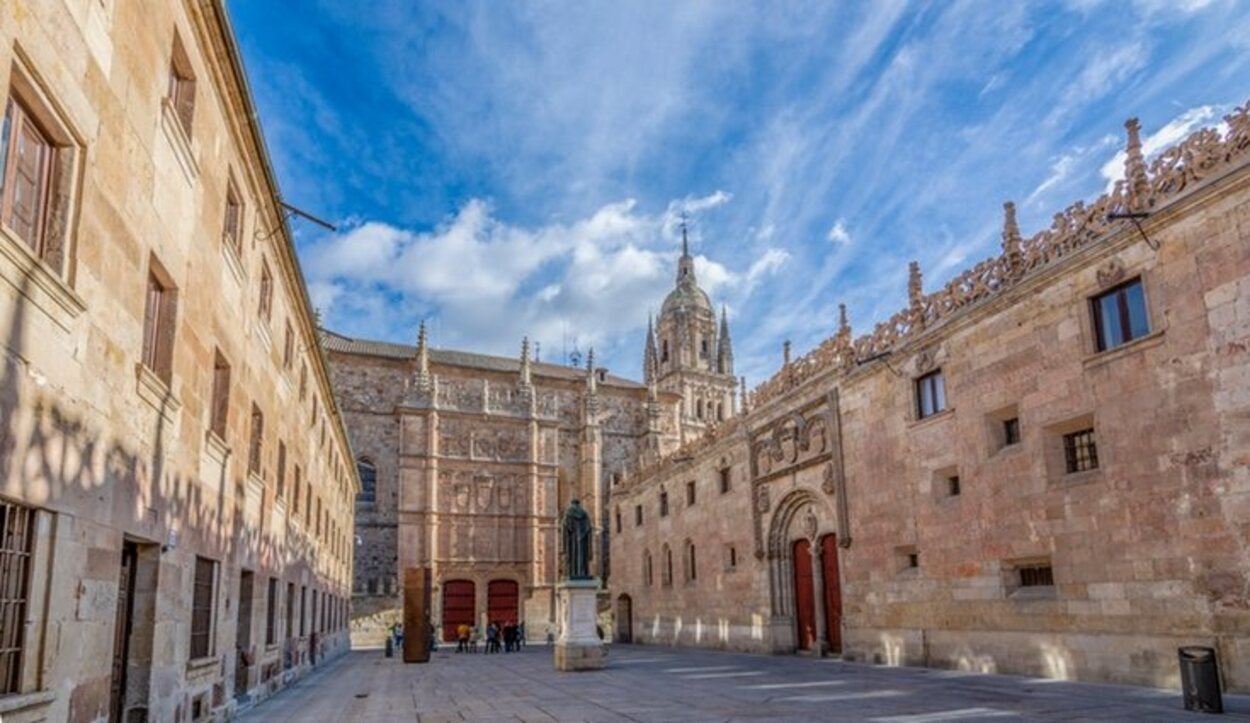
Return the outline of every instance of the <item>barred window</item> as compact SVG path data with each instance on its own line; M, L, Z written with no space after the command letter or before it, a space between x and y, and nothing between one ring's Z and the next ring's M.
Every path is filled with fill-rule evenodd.
M1052 566L1048 564L1039 564L1035 565L1023 566L1018 568L1019 582L1020 587L1045 587L1054 585L1053 572Z
M1090 428L1064 435L1063 441L1066 465L1066 470L1069 474L1097 469L1099 465L1093 428Z
M196 556L192 609L190 658L195 659L209 657L213 651L211 633L214 614L214 585L217 562L210 559Z
M277 641L278 613L278 603L277 598L279 593L278 582L276 578L271 577L268 581L267 602L266 630L265 641L266 645L274 645Z
M19 692L26 613L29 597L29 585L35 516L34 509L0 500L0 695Z

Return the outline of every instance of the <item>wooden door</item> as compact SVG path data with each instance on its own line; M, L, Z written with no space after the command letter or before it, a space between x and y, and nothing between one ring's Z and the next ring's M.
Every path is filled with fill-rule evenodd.
M801 650L809 650L813 648L816 640L816 627L812 562L810 542L804 538L793 543L792 551L796 631L797 648Z
M133 602L135 587L135 570L137 563L137 547L135 543L125 542L123 546L118 588L118 601L115 616L114 647L110 696L110 720L116 723L121 723L124 719L127 677L129 665L130 639L133 626Z
M519 623L518 616L518 586L515 581L507 580L493 580L488 583L488 621L498 624L500 628L508 622Z
M830 652L841 652L842 606L837 538L835 534L827 534L821 540L822 568L827 641Z
M443 583L443 608L442 612L443 636L445 641L453 641L457 639L456 629L462 624L475 625L475 586L472 581L462 580L451 580Z

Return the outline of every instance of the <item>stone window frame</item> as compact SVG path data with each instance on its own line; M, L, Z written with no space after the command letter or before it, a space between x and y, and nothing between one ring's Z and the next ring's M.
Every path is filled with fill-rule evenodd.
M722 495L731 492L733 487L732 482L732 466L726 460L722 459L721 464L718 468L718 479L720 492Z
M1167 317L1165 313L1165 294L1154 267L1147 267L1148 260L1127 264L1119 257L1113 257L1100 266L1086 271L1079 281L1077 309L1075 313L1079 323L1083 363L1087 369L1161 343L1167 329ZM1098 350L1098 339L1093 308L1094 301L1103 294L1134 281L1140 281L1143 291L1148 329L1147 333L1117 346L1103 350Z
M265 646L266 650L276 649L278 645L280 590L278 577L270 576L268 580L266 598L266 611Z
M1054 576L1055 567L1050 555L1035 555L1003 560L1000 566L1005 597L1009 599L1022 601L1055 599L1059 598L1059 582ZM1021 570L1040 568L1049 568L1052 579L1052 585L1024 585L1021 579Z
M214 364L210 395L208 434L215 436L220 443L225 444L228 428L230 405L230 394L232 378L232 368L229 361L218 346L214 351Z
M913 378L912 383L914 399L913 410L914 419L918 421L927 420L938 416L950 409L943 368L939 366ZM932 390L933 400L933 409L926 414L925 409L926 387L929 380L937 380Z
M643 507L641 504L635 504L635 527L642 526L644 522Z
M920 557L918 548L914 545L901 545L894 548L894 554L896 566L896 574L901 577L905 577L918 576L920 572Z
M1091 323L1095 344L1094 351L1099 353L1117 349L1147 336L1151 333L1151 316L1146 296L1145 282L1138 275L1104 289L1089 298L1090 311L1092 316ZM1126 299L1128 290L1134 287L1140 288L1141 298L1141 311L1145 328L1141 333L1114 344L1104 338L1101 323L1103 321L1102 300L1113 295L1120 299ZM1123 334L1132 334L1131 318L1133 309L1125 300L1123 304L1117 304L1118 320L1121 324L1119 331ZM1127 329L1122 326L1125 322L1129 323Z
M667 491L662 486L659 495L659 516L662 518L667 517L669 513L669 500Z
M0 255L8 262L2 266L4 274L19 289L33 283L42 293L31 296L38 306L64 326L85 309L85 305L73 290L78 219L81 202L86 142L20 45L15 43L8 82L0 109L0 119L7 114L10 103L17 105L50 146L45 204L42 210L43 230L35 249L0 222Z
M697 571L697 557L695 544L692 539L688 538L683 542L683 565L684 579L687 584L691 584L697 582L698 578Z
M724 544L724 550L725 554L724 559L724 572L732 572L738 570L738 558L735 545L731 544Z
M951 464L933 469L931 477L931 491L936 502L940 504L955 503L962 499L964 490L963 479L959 473L959 468L957 464Z
M686 507L694 507L697 503L697 491L696 480L687 480L686 487Z
M22 629L19 634L21 650L17 665L16 684L12 690L0 693L0 699L7 703L6 710L15 711L25 707L44 704L53 701L55 693L48 688L44 673L54 652L44 641L44 632L49 621L48 614L56 542L53 532L57 513L7 497L0 497L0 505L23 508L30 516L29 541L25 574L26 601Z
M649 587L653 585L653 561L649 549L644 549L642 561L643 567L643 578L645 582L645 585Z
M217 598L220 581L220 562L211 558L197 555L194 559L195 565L191 579L191 617L189 623L189 666L201 661L214 659L216 648L215 638L217 630L216 622ZM203 640L201 648L196 643Z
M662 557L661 584L662 587L671 587L673 583L673 573L672 552L670 547L667 543L663 543L661 550Z
M1024 427L1021 421L1019 406L1016 402L995 408L985 414L985 437L990 457L996 456L1000 453L1008 453L1023 448L1024 439L1023 435ZM1015 422L1017 433L1017 438L1015 442L1009 442L1006 426L1011 419Z
M1047 425L1043 429L1043 458L1048 481L1052 485L1069 485L1093 482L1101 479L1110 461L1109 448L1104 442L1095 411L1089 411L1067 417ZM1098 457L1098 466L1092 469L1074 472L1068 472L1064 443L1064 436L1088 429L1093 430Z

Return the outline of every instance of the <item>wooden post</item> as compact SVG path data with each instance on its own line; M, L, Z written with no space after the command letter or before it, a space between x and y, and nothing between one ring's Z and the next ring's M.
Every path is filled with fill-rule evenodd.
M429 661L430 653L430 624L429 617L431 597L431 573L428 567L422 568L407 568L404 573L403 614L404 638L402 655L404 663L424 663Z

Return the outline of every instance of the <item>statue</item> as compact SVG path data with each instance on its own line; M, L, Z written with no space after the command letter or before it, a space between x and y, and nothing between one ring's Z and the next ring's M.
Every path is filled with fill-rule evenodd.
M592 579L589 570L589 562L591 546L591 525L589 516L578 499L573 499L564 514L562 525L565 561L565 578L571 580L585 580Z

